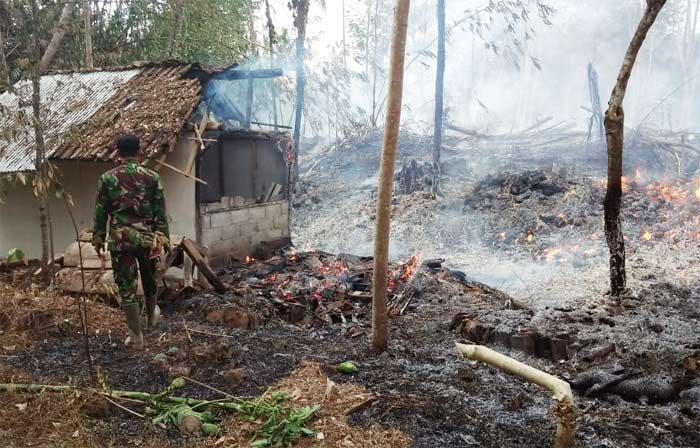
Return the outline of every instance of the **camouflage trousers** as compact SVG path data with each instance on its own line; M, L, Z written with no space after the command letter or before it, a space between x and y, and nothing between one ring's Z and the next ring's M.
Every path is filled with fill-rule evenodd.
M110 251L115 282L118 288L122 305L126 305L130 303L138 302L137 295L137 282L139 272L145 297L155 296L157 291L156 268L156 261L149 258L149 249L140 249L133 251Z

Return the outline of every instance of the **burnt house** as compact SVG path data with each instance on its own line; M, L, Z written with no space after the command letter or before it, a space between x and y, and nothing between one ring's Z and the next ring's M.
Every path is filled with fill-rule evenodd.
M164 182L171 233L188 237L207 247L211 265L221 265L231 258L252 255L261 243L286 241L290 237L289 220L287 151L291 141L288 134L271 129L252 130L252 95L231 95L236 91L252 91L251 86L260 79L281 76L280 70L244 70L234 67L215 69L196 64L170 61L88 71L51 73L41 77L42 121L45 127L46 157L57 169L61 183L74 200L73 214L81 229L91 228L96 183L99 175L118 163L115 145L116 138L125 131L140 136L146 158L145 165L160 172ZM20 81L13 91L0 94L0 175L6 179L0 192L0 255L19 247L31 258L38 257L41 251L38 208L30 182L22 183L17 173L32 173L35 162L34 130L20 116L31 116L31 83ZM54 247L61 250L74 240L74 230L63 200L52 196L49 201Z

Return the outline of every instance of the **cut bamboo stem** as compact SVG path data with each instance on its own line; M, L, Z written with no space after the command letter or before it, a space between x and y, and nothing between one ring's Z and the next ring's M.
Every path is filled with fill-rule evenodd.
M554 413L557 420L557 428L554 445L555 448L574 448L576 431L576 409L570 385L561 379L513 359L484 346L456 343L457 350L466 358L488 364L547 389L553 393L556 406Z

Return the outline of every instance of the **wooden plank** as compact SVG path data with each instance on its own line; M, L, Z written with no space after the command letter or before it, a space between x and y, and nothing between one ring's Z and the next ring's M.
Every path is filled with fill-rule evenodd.
M193 288L193 273L194 267L192 259L186 254L184 254L183 268L184 280L184 288Z
M281 190L282 186L281 185L277 183L273 183L265 197L263 202L267 203L271 201L271 198L278 194Z
M193 147L189 155L184 171L188 175L192 176L192 171L195 165L196 160L198 155L198 149L195 147ZM202 149L204 148L204 144L201 138L201 134L200 134L198 129L195 127L194 131Z
M192 240L185 238L182 243L182 247L196 265L200 271L214 288L218 292L223 294L227 291L226 287L206 262Z
M157 163L162 166L164 166L188 178L190 178L195 181L201 183L205 185L209 185L204 181L181 170L163 161L158 161Z

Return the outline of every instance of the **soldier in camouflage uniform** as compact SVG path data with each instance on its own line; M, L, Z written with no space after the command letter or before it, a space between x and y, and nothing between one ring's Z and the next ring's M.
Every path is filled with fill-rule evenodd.
M140 274L145 297L148 324L150 328L157 324L160 314L156 301L157 284L156 279L156 264L163 248L169 249L169 231L162 180L159 174L139 164L140 143L138 137L131 135L123 135L118 139L117 146L119 155L122 160L121 165L103 174L98 181L93 233L93 244L100 255L105 243L109 217L109 237L106 245L110 252L114 277L125 313L130 335L126 343L138 349L143 348L139 303L137 297L137 269Z

